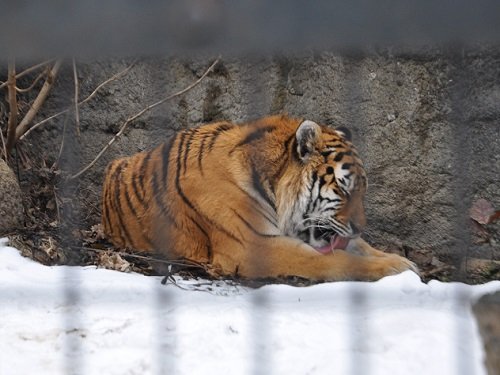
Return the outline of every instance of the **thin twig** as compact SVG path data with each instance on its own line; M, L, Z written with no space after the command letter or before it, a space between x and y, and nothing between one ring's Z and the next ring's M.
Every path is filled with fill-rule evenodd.
M61 142L61 143L57 159L56 160L52 166L51 169L53 171L57 169L59 164L60 160L64 147L65 136L67 124L69 117L69 113L68 113L65 118L64 120L62 137Z
M58 201L58 197L56 191L56 189L53 185L53 190L54 200L56 208L57 216L58 223L61 223L60 209Z
M78 103L79 107L93 98L98 92L101 88L113 81L119 78L128 72L136 63L134 60L131 65L130 65L125 69L114 75L108 79L97 86L92 93L83 100ZM20 140L23 140L29 134L34 130L49 121L63 114L69 112L70 108L59 112L45 119L40 121L32 126L21 136Z
M2 157L6 162L7 160L7 156L6 145L2 130L0 128L0 137L2 144Z
M22 135L28 130L30 126L32 121L45 101L52 87L59 69L63 61L59 60L55 62L55 63L50 72L48 73L47 78L39 93L37 97L34 101L27 113L19 125L16 130L16 140L19 140Z
M23 71L17 74L16 77L18 79L26 75L39 68L47 65L55 61L55 59L50 59L26 69Z
M48 64L54 61L54 59L51 59L35 65L17 74L16 75L16 79L18 79L30 73L35 70ZM0 84L0 89L6 86L7 86L7 82L4 82Z
M74 85L74 98L75 116L75 120L76 132L79 137L80 135L80 130L79 109L78 99L79 93L79 87L77 71L75 59L73 57L72 62L73 67Z
M182 90L175 93L155 103L148 106L136 114L128 118L123 124L117 134L114 135L112 139L108 142L93 160L84 168L74 175L69 177L69 179L74 179L78 177L84 173L92 167L108 149L123 133L128 125L148 111L166 102L167 101L184 94L193 88L201 82L213 69L219 61L217 58L204 73L200 78L187 87Z
M24 88L20 88L16 87L16 91L19 93L25 93L32 90L34 87L39 81L41 79L48 74L49 70L47 69L39 74L35 79L32 84L28 87L23 89Z
M153 257L143 256L135 254L117 251L113 251L112 250L113 254L117 254L123 257L133 258L146 261L184 267L188 268L197 268L205 270L205 268L202 264L189 260L185 259L181 259L171 260L160 259ZM107 252L113 249L100 249L89 247L82 246L84 247L76 247L76 248L88 251L93 251L98 253Z
M14 59L10 59L8 63L8 76L7 83L8 91L9 113L7 132L6 153L6 159L7 159L14 146L16 139L16 133L18 109L17 105L16 82L15 62Z

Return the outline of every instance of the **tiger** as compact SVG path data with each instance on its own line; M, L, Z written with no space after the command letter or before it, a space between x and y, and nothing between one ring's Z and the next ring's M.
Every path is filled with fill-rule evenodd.
M184 260L201 264L211 275L237 277L250 279L297 277L316 281L358 280L368 281L410 270L418 273L417 266L405 257L375 249L360 237L366 224L364 207L367 179L363 164L352 142L350 131L343 127L338 128L286 115L274 115L241 124L223 121L183 130L155 148L112 161L106 169L102 197L102 223L105 235L116 247L131 249L167 260Z

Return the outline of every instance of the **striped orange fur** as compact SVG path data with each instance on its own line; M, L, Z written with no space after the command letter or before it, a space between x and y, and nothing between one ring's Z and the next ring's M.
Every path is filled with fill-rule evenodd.
M372 280L409 269L416 270L415 264L402 257L375 250L359 237L365 223L363 202L366 186L366 178L362 163L345 129L336 129L310 121L280 116L273 116L240 125L227 122L220 122L182 131L155 149L112 161L106 170L102 201L102 222L106 235L117 246L155 254L168 259L188 259L205 265L213 274L258 277L299 276L315 280Z

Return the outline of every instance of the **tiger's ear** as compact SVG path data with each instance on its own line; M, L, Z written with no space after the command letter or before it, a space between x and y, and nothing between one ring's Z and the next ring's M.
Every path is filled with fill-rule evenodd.
M321 129L319 125L314 122L309 120L306 120L301 123L296 132L297 146L297 152L299 157L302 161L306 161L313 151L314 151L318 144L321 136Z
M344 127L339 127L335 129L337 132L341 133L341 134L346 140L350 141L352 140L352 136L351 132L348 128Z

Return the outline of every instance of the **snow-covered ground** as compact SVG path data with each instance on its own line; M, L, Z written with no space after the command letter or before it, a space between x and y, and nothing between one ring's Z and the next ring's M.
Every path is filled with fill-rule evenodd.
M20 256L17 250L6 246L6 240L0 240L0 374L98 374L187 374L363 374L419 374L485 374L482 362L483 352L477 328L469 304L480 296L500 289L500 280L477 286L433 281L424 285L414 273L408 272L372 283L338 282L300 288L282 285L271 285L254 290L229 283L178 280L178 285L160 285L160 278L87 267L47 267Z

